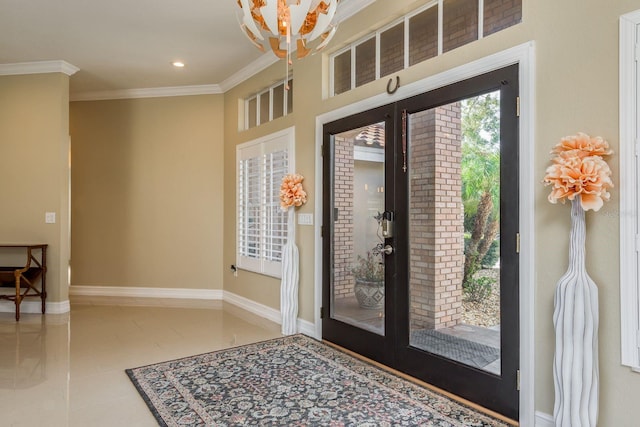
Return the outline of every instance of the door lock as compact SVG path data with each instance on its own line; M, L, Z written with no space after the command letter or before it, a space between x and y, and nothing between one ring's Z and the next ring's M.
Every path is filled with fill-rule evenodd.
M382 236L385 238L393 238L393 233L394 217L393 212L389 211L382 212L381 226L382 224Z

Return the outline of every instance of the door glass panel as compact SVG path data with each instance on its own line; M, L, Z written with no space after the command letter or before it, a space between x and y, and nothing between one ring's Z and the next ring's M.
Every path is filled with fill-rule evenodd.
M408 115L409 153L409 290L410 346L498 375L501 371L500 318L499 205L500 191L500 93L497 91Z
M381 251L383 244L381 225L384 209L385 176L384 169L385 135L385 123L381 122L338 134L333 136L332 224L331 231L331 318L384 336L384 297L385 293L384 272L384 259Z

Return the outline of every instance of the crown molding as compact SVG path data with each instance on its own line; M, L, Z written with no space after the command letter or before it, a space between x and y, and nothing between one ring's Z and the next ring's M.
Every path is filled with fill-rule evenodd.
M79 71L79 68L63 60L57 60L53 61L48 61L28 62L20 63L0 64L0 76L9 75L43 74L46 73L63 73L70 76Z
M196 86L165 87L87 92L71 94L70 101L83 101L140 98L182 96L208 94L222 94L238 85L264 70L268 67L280 61L270 50L219 84ZM338 9L335 18L337 24L351 17L377 0L343 0Z
M338 24L343 21L351 17L376 1L377 0L351 0L349 1L343 1L336 12L335 19Z
M168 87L146 88L99 91L71 94L70 101L82 101L105 100L143 98L167 97L199 95L220 94L225 93L218 84L211 84L209 85L202 85L182 86Z
M220 85L221 89L225 92L245 81L272 65L278 62L280 60L270 51L260 56L260 57L231 76L223 81Z

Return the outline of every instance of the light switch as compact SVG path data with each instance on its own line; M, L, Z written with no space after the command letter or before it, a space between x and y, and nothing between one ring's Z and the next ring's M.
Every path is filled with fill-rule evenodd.
M301 225L313 225L313 214L309 213L299 213L298 215L297 213L298 219L298 224Z
M46 212L45 215L45 223L50 224L54 224L56 221L56 213L54 212Z

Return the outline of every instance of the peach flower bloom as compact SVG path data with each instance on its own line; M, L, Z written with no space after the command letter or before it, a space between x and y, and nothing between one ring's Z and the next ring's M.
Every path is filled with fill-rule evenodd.
M550 203L557 203L558 199L564 203L565 199L574 200L576 196L580 195L581 205L584 210L592 209L597 212L602 206L604 201L608 201L610 197L608 190L614 186L611 176L611 171L608 165L600 155L608 155L612 153L606 141L599 137L593 138L581 133L573 137L564 137L552 152L557 154L552 160L553 164L547 168L544 180L545 185L552 185L552 190L548 197Z
M576 154L581 157L594 156L606 156L612 154L612 151L609 147L608 142L601 137L591 137L585 133L579 132L578 134L564 137L554 148L551 152L553 154L559 154L565 151L579 150Z
M299 174L288 174L283 177L280 190L280 196L281 208L286 211L289 207L293 206L298 207L307 202L307 196L302 186L303 176Z

